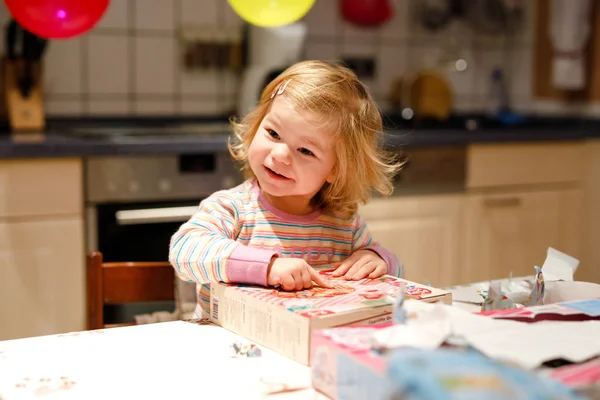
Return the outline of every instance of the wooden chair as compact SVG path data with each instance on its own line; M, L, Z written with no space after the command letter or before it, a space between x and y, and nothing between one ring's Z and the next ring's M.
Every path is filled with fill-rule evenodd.
M92 252L87 255L86 265L87 273L87 329L89 330L120 326L136 325L134 323L114 324L104 325L104 306L108 304L122 304L139 302L170 301L175 299L174 287L175 279L174 270L168 262L110 262L104 263L101 252Z

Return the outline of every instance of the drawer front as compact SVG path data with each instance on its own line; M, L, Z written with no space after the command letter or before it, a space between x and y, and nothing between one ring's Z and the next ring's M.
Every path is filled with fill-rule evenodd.
M502 144L483 144L470 146L468 151L467 172L467 188L479 188L499 186L547 184L552 183L573 183L581 181L582 177L583 157L583 145L578 142L553 142L551 143Z
M0 161L0 217L15 217L46 216L72 214L80 214L82 210L83 195L82 188L82 164L80 159L44 159L40 160L32 159L21 159Z

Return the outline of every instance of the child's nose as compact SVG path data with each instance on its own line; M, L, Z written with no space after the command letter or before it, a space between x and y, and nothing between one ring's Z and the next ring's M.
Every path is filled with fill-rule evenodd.
M275 145L271 152L271 155L274 160L278 162L282 163L286 165L290 165L291 161L291 156L290 151L287 145L283 144L279 144Z

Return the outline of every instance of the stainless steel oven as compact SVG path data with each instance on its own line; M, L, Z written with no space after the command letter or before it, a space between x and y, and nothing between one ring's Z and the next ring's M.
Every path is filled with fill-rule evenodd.
M154 156L121 156L88 158L85 165L86 187L85 185L87 251L102 251L105 261L168 261L169 242L172 235L196 210L201 200L218 190L232 187L241 182L241 177L226 152L205 154ZM135 315L165 310L172 311L176 305L172 302L154 302L122 305L105 305L104 310L104 323L117 323L132 320Z
M89 158L86 163L86 213L87 251L102 251L105 261L167 261L169 241L176 229L193 214L201 200L218 190L232 187L241 182L241 176L227 153L154 156L118 156Z

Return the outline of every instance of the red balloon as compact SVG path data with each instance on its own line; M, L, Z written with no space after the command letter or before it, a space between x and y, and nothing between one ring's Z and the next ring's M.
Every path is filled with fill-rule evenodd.
M40 37L51 39L65 39L79 35L91 29L101 19L109 5L110 0L4 0L13 17L23 28Z

